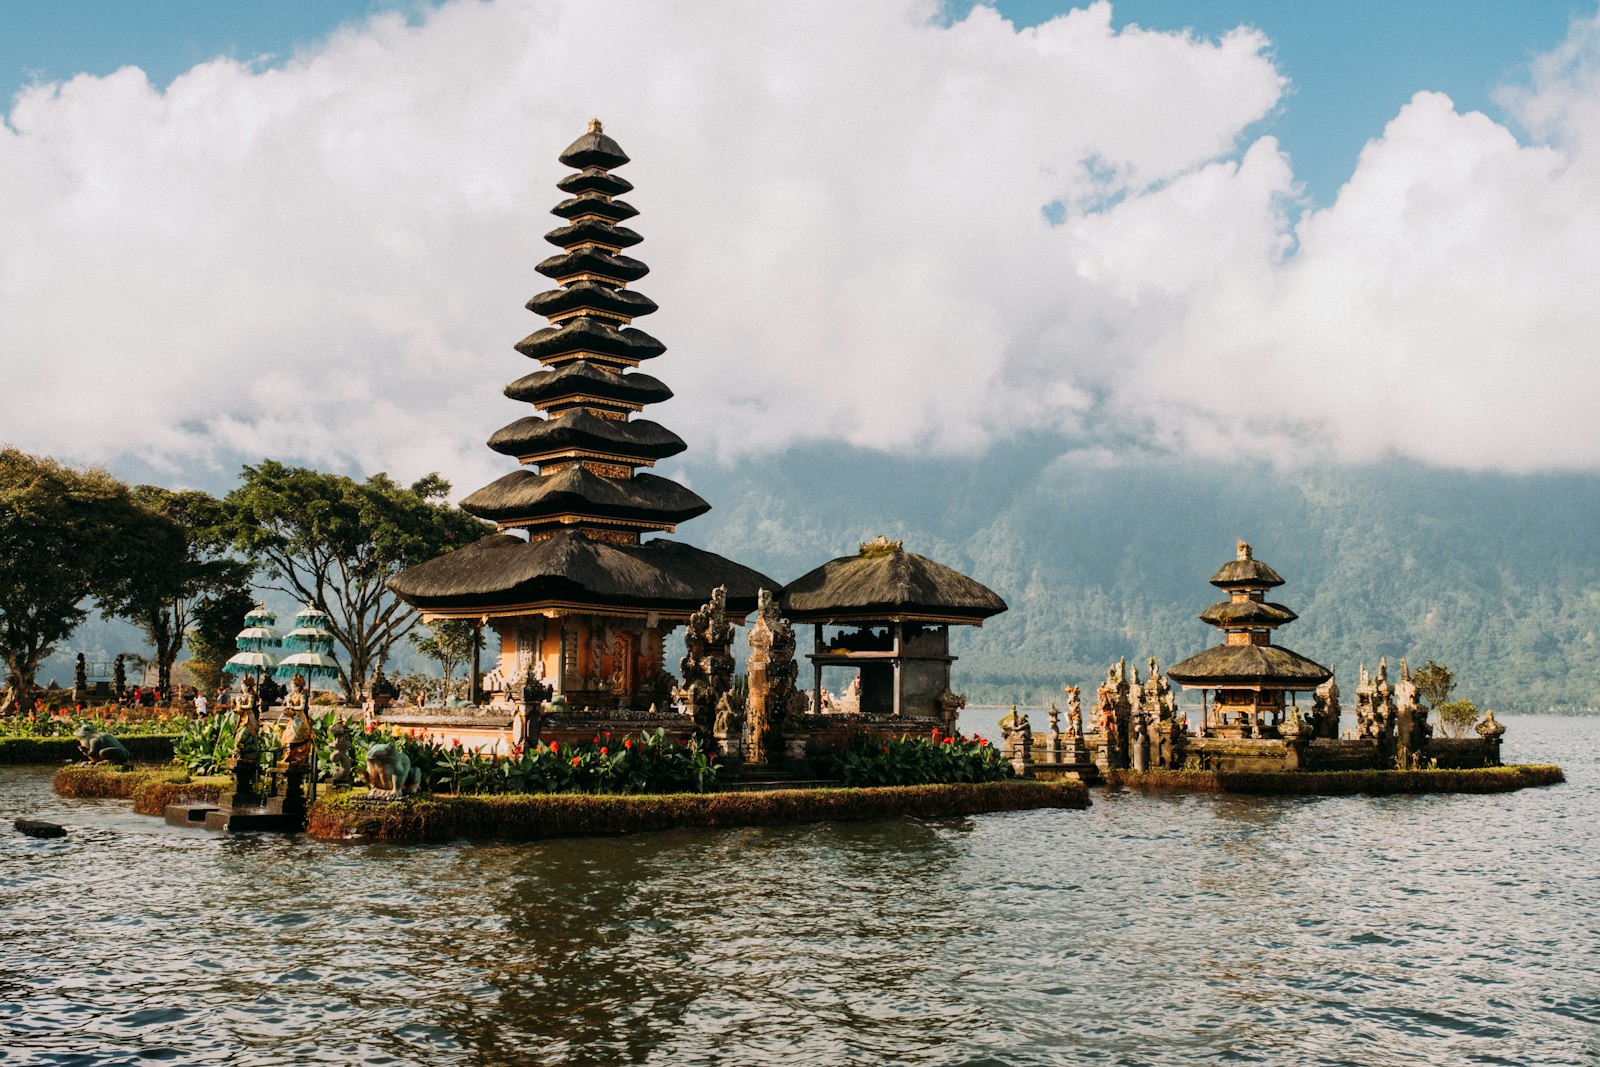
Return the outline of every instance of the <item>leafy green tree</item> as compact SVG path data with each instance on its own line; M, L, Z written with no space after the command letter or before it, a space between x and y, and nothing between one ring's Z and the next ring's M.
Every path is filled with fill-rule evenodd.
M1430 659L1419 669L1411 674L1412 680L1419 694L1429 707L1437 709L1446 703L1455 685L1453 672L1446 666Z
M475 649L482 647L482 632L469 620L442 620L433 623L425 628L427 632L413 632L409 638L420 654L440 665L443 681L442 693L446 699L455 694L454 669L466 663L470 669L470 660Z
M1479 711L1471 700L1464 700L1438 704L1435 709L1446 734L1451 737L1466 737L1480 717Z
M236 637L243 624L243 618L254 605L254 598L248 587L225 587L212 590L194 603L187 633L187 646L191 655L185 664L197 687L206 692L213 692L221 686L224 665L236 650Z
M147 514L139 525L148 543L142 548L143 565L124 574L102 603L106 614L128 618L142 629L153 646L158 690L170 693L172 668L182 647L194 605L199 598L229 592L248 592L252 565L228 556L229 541L223 528L224 513L220 501L201 491L174 491L142 484L131 491L132 502Z
M476 540L491 532L484 524L445 502L450 485L434 473L406 488L380 472L362 483L348 477L267 461L244 468L243 483L225 498L228 531L235 548L261 563L279 584L275 587L329 614L329 629L344 652L340 678L347 700L356 700L364 677L386 660L395 642L408 633L417 622L416 614L388 590L387 581L399 571Z
M0 659L5 665L7 687L18 700L32 691L38 666L84 619L91 599L108 596L133 571L150 563L148 557L170 534L133 503L127 486L99 468L79 470L8 447L0 451Z

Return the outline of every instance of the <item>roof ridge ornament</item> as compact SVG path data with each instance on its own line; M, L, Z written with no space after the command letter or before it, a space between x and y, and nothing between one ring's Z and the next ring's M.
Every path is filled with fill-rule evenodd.
M872 540L859 543L859 555L864 558L879 558L903 550L903 542L899 540L890 540L886 535L880 534Z
M591 118L587 124L587 132L597 134L603 133L603 125L600 119L596 118Z
M1250 544L1243 540L1236 541L1236 559L1239 561L1247 561L1252 559L1252 550Z

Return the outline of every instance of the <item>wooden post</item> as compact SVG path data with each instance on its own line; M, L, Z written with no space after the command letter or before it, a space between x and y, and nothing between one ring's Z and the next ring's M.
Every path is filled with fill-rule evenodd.
M480 619L473 623L473 641L471 663L471 675L469 681L468 703L477 707L481 702L482 697L481 684L481 650L483 623Z
M823 651L822 624L817 622L814 627L814 653L813 659L814 671L814 687L813 692L814 714L821 715L823 710L822 699L822 684L823 668L819 658Z
M903 622L899 620L891 622L893 644L892 674L893 696L893 715L898 718L902 712L902 644Z
M558 652L558 660L554 688L554 694L564 696L566 685L566 667L568 638L566 617L562 616L560 620Z

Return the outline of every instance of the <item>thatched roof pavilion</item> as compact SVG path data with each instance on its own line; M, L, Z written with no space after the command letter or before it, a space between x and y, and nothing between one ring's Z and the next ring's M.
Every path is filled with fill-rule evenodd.
M492 623L501 634L500 672L505 678L535 676L576 701L664 700L661 636L725 586L730 614L741 616L754 609L759 588L778 589L778 582L719 555L651 535L674 532L677 524L706 512L710 505L683 484L647 471L687 447L677 434L637 413L673 395L665 383L634 369L665 352L663 343L633 325L633 320L658 310L655 302L630 287L650 271L644 263L621 253L643 239L620 223L639 213L618 197L633 186L612 172L629 158L597 121L558 157L577 171L556 183L567 196L552 211L563 223L545 237L561 250L535 268L559 286L531 297L526 306L550 322L514 346L542 366L507 385L505 395L534 409L491 434L489 448L516 459L521 466L464 498L462 509L496 524L501 533L396 575L389 587L429 618L466 618Z
M1197 688L1215 691L1215 701L1206 709L1205 731L1224 736L1273 736L1284 714L1285 694L1313 690L1333 676L1331 670L1291 650L1271 643L1272 631L1298 617L1290 608L1264 600L1267 591L1285 583L1272 567L1254 558L1249 543L1238 541L1235 559L1226 562L1209 581L1229 594L1229 599L1209 606L1198 618L1224 631L1224 643L1201 652L1168 668L1167 676L1188 688Z
M862 712L947 720L954 713L940 707L950 696L949 624L981 625L984 619L1008 610L1005 600L984 585L944 565L904 549L901 543L881 537L862 544L857 555L837 558L789 583L782 596L783 613L794 623L813 623L815 637L813 653L815 711L821 713L824 667L847 667L859 670ZM824 626L855 626L855 631L825 639Z

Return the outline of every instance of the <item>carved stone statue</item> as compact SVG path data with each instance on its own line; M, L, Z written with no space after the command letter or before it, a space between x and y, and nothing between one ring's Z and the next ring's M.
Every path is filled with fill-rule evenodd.
M354 779L352 759L351 732L347 723L341 718L336 718L329 730L331 745L330 757L333 773L330 780L332 785L346 787L352 784Z
M286 706L287 716L281 729L280 738L284 752L284 762L290 766L303 766L309 764L314 738L314 731L310 716L310 699L304 676L296 675L293 679Z
M411 760L399 743L383 743L372 746L368 751L366 775L370 790L370 796L375 799L399 799L403 796L416 793L421 784L421 770L412 765Z
M88 684L85 655L80 651L76 656L74 672L74 682L72 696L74 703L81 706L88 701Z
M936 699L936 703L939 710L941 729L946 735L953 735L958 732L959 712L967 703L965 697L945 688L941 692Z
M1068 733L1081 741L1083 734L1083 729L1080 686L1064 686L1063 689L1067 696L1068 708Z
M261 756L259 706L254 678L246 676L241 683L240 695L235 702L235 709L239 717L239 723L235 733L230 762L235 778L235 804L247 801L255 796Z
M719 586L712 593L711 599L691 615L684 634L686 653L679 664L683 682L677 694L702 735L709 737L713 732L720 697L731 691L735 664L731 652L732 628L726 619L726 588Z
M1506 730L1505 725L1496 720L1492 709L1486 710L1485 718L1474 727L1475 731L1485 743L1486 751L1485 760L1487 766L1499 766L1501 762L1500 751L1502 738Z
M779 732L784 707L783 696L775 700L769 670L773 649L778 640L777 625L782 622L771 594L763 588L758 591L758 609L747 639L751 650L746 666L748 688L746 702L747 745L746 753L750 763L767 764L781 750ZM730 736L720 727L721 711L719 706L719 737Z
M131 762L131 758L125 746L115 737L108 733L98 731L92 726L86 723L79 726L74 733L81 752L89 763L107 763L121 766Z
M1003 743L1014 762L1031 762L1032 738L1031 725L1025 713L1019 713L1016 705L1012 705L1009 714L1001 718L998 724L1002 732Z

